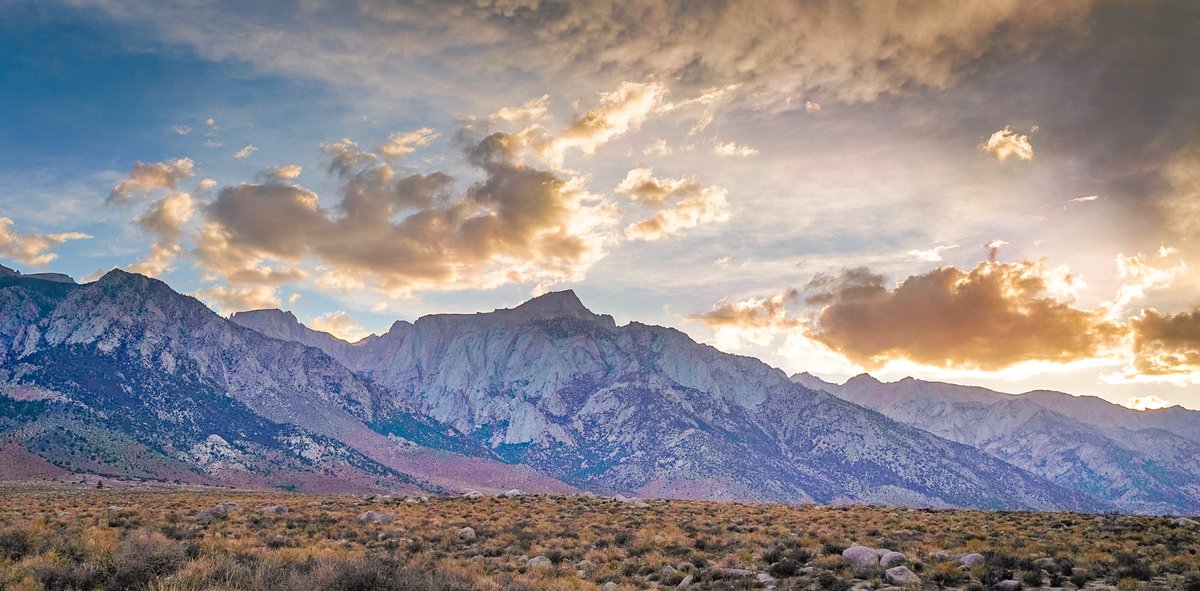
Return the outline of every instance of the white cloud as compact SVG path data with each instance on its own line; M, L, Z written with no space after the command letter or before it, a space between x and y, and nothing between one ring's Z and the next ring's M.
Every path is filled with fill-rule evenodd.
M957 245L939 245L929 249L919 249L909 250L907 253L909 256L918 260L929 262L938 262L943 260L941 253L943 251L957 248Z
M233 157L239 159L244 159L248 157L257 151L257 147L251 145L247 145L232 155Z
M177 134L180 135L185 135L189 134L192 130L190 126L178 124L171 127L171 129Z
M743 144L739 144L732 141L723 143L715 139L712 146L712 152L717 155L722 156L730 156L747 157L760 154L759 150Z
M440 135L434 130L426 127L412 131L394 133L389 136L388 140L377 148L377 152L388 157L406 156L412 153L419 147L427 145Z
M662 138L655 138L643 151L643 155L669 155L672 153L672 149L668 145L666 140Z
M1002 162L1013 156L1021 160L1033 160L1034 152L1029 135L1022 134L1012 130L1009 125L1002 129L995 132L986 140L978 146L979 150L989 154L998 160ZM1037 129L1035 125L1031 134Z

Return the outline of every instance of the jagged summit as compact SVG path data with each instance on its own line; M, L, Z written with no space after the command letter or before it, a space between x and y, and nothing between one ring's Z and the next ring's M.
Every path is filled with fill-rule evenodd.
M241 324L252 319L264 321L270 321L285 322L291 324L301 324L292 311L286 311L276 308L261 309L235 312L230 317L230 319Z
M531 299L511 310L510 312L524 315L530 318L570 318L587 319L594 318L596 315L584 306L573 290L562 290L549 292Z
M846 385L857 384L863 385L864 384L881 384L883 383L868 373L861 373L849 379L846 383Z

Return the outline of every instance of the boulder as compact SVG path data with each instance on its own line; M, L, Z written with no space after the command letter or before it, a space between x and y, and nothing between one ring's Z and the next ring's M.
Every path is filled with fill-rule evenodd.
M971 567L985 562L985 558L983 555L976 553L968 553L970 554L965 554L959 557L958 561L960 565Z
M1175 527L1200 527L1200 522L1184 517L1180 517L1173 520L1171 520L1170 524Z
M885 571L885 579L889 584L901 586L920 584L920 578L908 568L904 566L899 566L890 568Z
M881 555L879 561L880 566L886 569L895 566L906 564L908 561L907 556L902 553L888 550Z
M510 489L501 494L502 496L510 498L521 497L525 495L521 490L517 489Z
M576 569L581 571L588 572L594 570L596 565L591 561L587 559L583 559L576 563L575 566Z
M235 503L222 503L200 510L195 514L196 519L204 520L221 519L226 518L231 510L239 506Z
M359 521L366 523L391 523L395 520L392 515L368 510L360 515Z
M553 565L550 559L544 556L536 556L528 560L526 564L530 568L551 568Z
M679 571L670 565L666 565L660 570L664 574L672 574Z
M457 536L459 540L467 542L473 542L476 538L476 533L474 529L470 527L464 527L458 531Z
M484 495L478 491L474 490L465 490L460 496L461 498L468 499L478 499L483 498Z
M405 503L415 504L422 503L428 503L429 500L427 496L409 496L404 499Z
M605 583L602 588L603 591L616 591L618 587L617 583L609 581Z
M1022 586L1020 582L1012 579L1006 579L994 584L992 588L998 591L1016 591L1020 590Z
M755 576L758 582L768 589L772 589L776 587L778 582L776 578L767 573L759 573Z
M879 565L879 556L874 549L858 545L843 550L842 555L845 560L856 568L871 568Z
M682 588L688 587L693 583L694 577L689 574L682 579L677 587Z
M288 509L287 505L277 504L275 505L268 505L260 507L260 512L265 515L282 515L287 513Z

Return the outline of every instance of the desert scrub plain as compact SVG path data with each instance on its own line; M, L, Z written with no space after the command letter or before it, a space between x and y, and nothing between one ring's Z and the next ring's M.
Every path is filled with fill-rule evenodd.
M1162 517L913 509L856 506L836 507L669 501L634 503L592 496L532 496L439 499L337 496L278 492L128 488L97 490L59 486L0 486L0 588L16 590L65 589L236 590L619 590L678 587L693 589L946 589L1037 588L1143 590L1160 589L1200 590L1200 526ZM858 545L903 553L885 558L889 569L902 564L913 577L902 584ZM857 567L847 556L869 558Z

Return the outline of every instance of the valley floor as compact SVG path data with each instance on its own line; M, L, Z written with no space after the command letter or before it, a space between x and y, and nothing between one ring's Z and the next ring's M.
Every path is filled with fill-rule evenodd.
M0 485L0 589L309 590L459 590L642 589L686 586L691 589L880 589L895 586L928 589L1053 588L1074 589L1200 589L1200 524L1163 517L905 509L901 508L758 505L651 500L647 506L592 496L457 499L377 498L273 492L126 488L97 490L65 485ZM855 545L901 552L905 557L884 557L907 570L886 569L865 549L849 550L847 557L867 555L865 566L854 566L842 552Z

